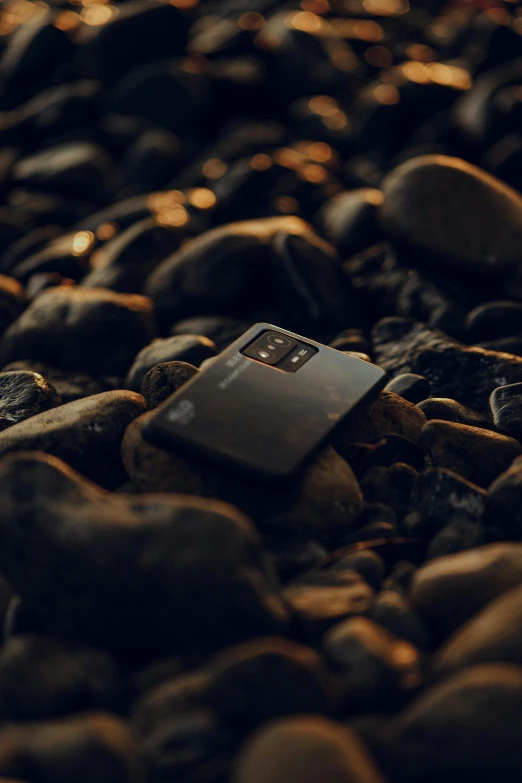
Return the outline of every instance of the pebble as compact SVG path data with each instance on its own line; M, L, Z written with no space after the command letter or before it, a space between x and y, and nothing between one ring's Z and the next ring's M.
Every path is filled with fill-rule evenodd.
M518 263L518 246L522 239L522 198L516 191L477 167L461 159L442 155L425 155L403 163L387 175L382 183L384 201L380 209L380 215L384 228L399 246L405 248L417 258L474 273L497 273L510 272Z
M410 371L425 376L430 383L433 396L453 399L482 414L489 414L488 396L498 387L500 378L503 386L522 381L522 358L511 355L465 346L441 333L426 326L408 319L394 317L383 319L374 326L372 333L376 363L389 373L395 375Z
M199 335L177 335L163 339L156 339L138 353L128 373L125 384L128 389L139 391L147 373L159 364L175 362L183 362L198 367L203 361L216 355L216 347L210 339Z
M184 319L174 324L171 329L171 335L178 335L193 334L205 336L210 339L216 346L219 352L223 351L229 345L243 334L252 324L247 322L243 322L237 319L224 317L214 317L208 316Z
M23 371L43 376L46 380L56 391L61 401L65 403L107 391L115 390L119 383L119 379L114 377L105 377L97 378L79 373L66 372L41 362L21 360L9 363L3 368L3 372Z
M467 336L471 342L479 342L483 340L490 340L522 335L522 303L507 300L487 302L478 306L468 313L466 320Z
M272 575L265 566L258 536L248 519L230 505L198 498L168 494L142 497L107 494L69 469L63 462L47 455L27 453L0 459L0 475L3 494L0 523L3 546L0 555L0 568L50 635L60 635L76 644L99 646L129 660L146 661L173 653L207 653L253 636L278 634L285 629L286 613ZM238 600L231 604L227 598L233 593ZM23 505L18 502L21 492L26 499Z
M510 589L522 584L522 545L515 543L498 543L479 547L470 551L454 554L431 561L417 570L413 577L410 596L413 605L430 623L440 635L446 636L479 612L491 601L497 598Z
M459 777L485 783L497 774L501 758L503 780L513 783L520 776L521 766L519 750L521 738L520 727L522 696L522 672L519 667L493 663L471 668L455 675L431 687L400 714L391 728L393 767L401 780L408 781L455 779L456 769Z
M185 383L197 374L198 369L191 364L183 361L172 361L158 363L148 371L144 377L141 385L140 392L145 399L150 410L156 408L176 391Z
M508 436L521 440L522 438L522 383L499 387L493 391L490 397L490 404L494 423L498 431Z
M435 467L423 471L417 478L412 490L411 506L415 517L405 520L406 526L412 533L417 530L419 534L433 535L440 530L449 522L468 522L476 524L482 520L486 501L486 493L484 489L468 481L453 471L445 468Z
M506 469L521 452L522 448L515 439L476 427L444 421L432 420L425 425L422 432L420 442L435 466L451 469L466 479L483 487L488 487L491 482Z
M109 488L114 488L123 482L126 476L120 456L120 446L123 435L129 423L146 410L145 400L138 394L127 391L110 391L48 409L10 426L0 433L0 456L19 451L40 451L58 457L87 477Z
M429 382L422 376L416 375L412 373L405 373L395 377L386 384L386 390L397 394L412 403L417 404L429 397L431 390Z
M302 783L321 783L326 780L336 783L383 783L384 779L362 743L355 733L335 722L319 717L308 716L282 719L268 724L253 735L242 749L236 763L232 783L286 783L290 780L298 780Z
M418 406L424 413L428 421L435 420L439 420L476 427L488 428L488 421L486 417L454 400L446 398L437 398L433 397L419 402Z
M522 458L516 458L510 467L495 480L488 489L484 521L490 536L495 540L512 540L516 541L521 539L522 521L522 510L520 506L520 497L522 489Z
M150 342L154 335L153 306L147 297L114 293L108 290L61 286L44 291L5 332L0 347L0 354L4 364L24 359L40 361L68 371L79 371L94 375L119 375L126 372L138 351Z
M483 525L464 521L454 521L442 528L435 536L430 543L427 553L427 559L437 558L481 546L487 541L487 536L486 531Z
M318 220L324 231L325 236L336 246L344 257L348 258L381 239L381 231L378 219L378 207L383 203L383 195L378 189L364 188L339 193L335 196L322 208Z
M53 386L41 375L37 373L24 371L0 372L0 431L31 417L55 407L61 404L61 400Z

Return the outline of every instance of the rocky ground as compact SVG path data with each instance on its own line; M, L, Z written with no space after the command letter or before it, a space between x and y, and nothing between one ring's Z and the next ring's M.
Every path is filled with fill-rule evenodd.
M431 783L518 783L522 775L522 102L522 8L518 4L389 0L194 0L106 2L98 0L4 0L0 10L0 578L0 779L30 783ZM377 363L389 373L388 387L289 485L270 490L150 445L141 436L151 412L251 324L263 319Z

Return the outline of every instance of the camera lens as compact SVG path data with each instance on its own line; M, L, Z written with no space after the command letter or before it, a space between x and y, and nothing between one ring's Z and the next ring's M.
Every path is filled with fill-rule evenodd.
M289 347L291 344L291 340L284 336L280 335L276 335L272 334L267 337L268 342L273 344L279 347Z
M261 350L259 351L258 352L258 356L262 358L262 359L266 359L270 358L270 354L267 351Z

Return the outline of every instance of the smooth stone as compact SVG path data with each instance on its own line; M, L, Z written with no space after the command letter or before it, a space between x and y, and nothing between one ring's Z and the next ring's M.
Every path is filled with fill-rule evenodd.
M105 84L114 84L129 73L128 72L140 64L179 56L183 54L188 36L188 19L179 8L161 3L156 0L133 0L125 4L105 25L85 27L80 31L79 65L86 74L97 78Z
M487 544L467 552L461 552L436 559L420 567L414 574L411 587L410 596L413 606L424 616L440 635L446 636L483 609L488 603L514 587L522 584L522 544L512 543Z
M4 778L25 777L23 771L30 763L35 778L52 780L58 783L68 783L72 778L79 783L88 783L94 779L117 781L124 783L139 783L144 780L143 763L139 755L135 738L123 721L108 713L94 711L80 715L68 716L60 720L14 725L4 728L0 734L0 775Z
M385 573L385 564L382 558L374 550L362 550L351 554L344 554L338 559L334 560L331 567L332 572L349 570L357 572L374 590L379 590L384 579Z
M506 385L522 381L522 357L465 346L444 334L422 324L408 319L394 317L381 320L373 327L372 334L376 363L392 375L411 372L425 376L431 385L433 396L454 399L482 414L489 415L488 397L499 384L499 378Z
M147 413L128 427L122 443L123 461L134 484L141 492L178 492L215 497L233 504L249 515L264 533L276 532L280 535L290 534L299 538L310 538L333 545L344 535L355 528L363 506L362 494L355 475L349 466L332 447L320 452L295 482L281 488L273 487L269 493L258 481L243 478L238 482L237 475L193 458L155 447L142 438L143 428L153 413Z
M32 276L39 274L52 273L78 281L84 275L87 268L90 254L94 244L94 237L86 236L84 245L80 251L77 247L77 232L69 232L52 239L33 253L27 255L10 269L10 274L26 285Z
M37 373L25 371L14 371L10 372L0 372L0 431L43 412L60 405L62 401L53 387L43 376Z
M375 466L391 467L397 463L404 463L417 470L424 470L424 456L418 445L407 438L397 434L388 434L373 443L354 445L354 451L350 459L357 473L362 476L366 471Z
M417 528L422 527L426 535L432 536L449 522L465 522L478 523L482 518L484 511L486 499L486 494L484 489L466 480L456 473L447 469L438 467L425 470L418 477L413 488L411 504L414 512L419 515L422 520L421 524L417 523Z
M43 292L5 332L1 345L1 354L3 365L18 360L35 360L56 366L60 369L96 375L119 375L125 373L138 351L150 342L154 335L153 306L148 298L136 295L118 294L107 290L61 286Z
M185 383L197 374L198 369L187 362L174 361L172 362L163 362L154 366L145 376L141 385L140 392L145 399L150 410L156 408L175 392Z
M19 281L11 277L0 274L0 334L2 334L6 329L21 313L26 305L26 293Z
M170 331L171 335L196 334L205 336L214 342L220 352L242 335L253 324L232 318L222 317L207 316L205 317L195 317L182 320L174 324Z
M391 726L391 745L394 769L400 780L409 783L470 780L480 783L487 783L500 775L503 783L514 783L519 780L522 769L519 750L522 737L522 668L495 663L475 667L457 674L429 688L398 716Z
M515 541L522 540L522 458L518 457L513 462L510 467L493 482L489 488L486 500L486 506L483 520L491 538L498 540L511 540Z
M419 440L422 429L426 422L424 414L414 405L395 393L388 391L382 391L373 403L365 406L348 420L337 428L334 437L334 442L341 452L352 443L372 443L390 434L397 434L415 443Z
M489 301L478 306L468 313L466 320L467 336L470 342L477 342L516 336L522 336L522 303L508 300L504 301Z
M0 714L3 720L8 722L47 720L86 711L100 709L121 709L122 685L117 667L111 657L99 650L85 648L76 650L48 638L27 635L13 637L5 643L0 654Z
M428 421L436 419L476 427L484 427L488 423L486 417L476 412L456 401L448 398L433 397L433 398L424 399L417 403L419 408L423 411Z
M460 520L451 522L437 532L429 545L427 553L427 560L441 557L479 547L487 543L488 539L484 526L480 523L474 523Z
M376 596L370 618L380 627L397 637L411 643L416 648L423 650L429 647L430 635L427 625L408 599L401 588L387 584Z
M522 242L522 197L513 189L479 168L460 159L441 155L425 155L403 163L386 176L382 184L384 202L379 212L384 229L396 243L413 254L417 261L425 259L434 263L478 273L500 273L515 269L519 262L519 247Z
M356 734L338 723L319 717L297 717L284 719L268 724L252 736L241 750L236 760L232 783L287 783L294 780L304 783L383 783L384 779L361 741Z
M226 725L245 734L267 722L281 717L302 714L319 714L330 715L333 711L333 698L332 677L320 655L313 649L288 640L274 638L254 640L226 650L205 665L210 675L210 681L207 689L206 702Z
M179 165L179 159L181 152L179 140L174 134L162 129L152 129L142 133L128 149L126 155L123 166L123 177L129 189L137 193L148 192L163 189L174 176Z
M396 376L387 383L385 389L399 395L408 401L417 404L429 397L431 390L429 382L422 376L416 375L412 373L404 373L404 374Z
M522 586L518 585L487 603L484 608L459 627L437 651L433 664L436 672L444 675L479 664L498 662L522 664Z
M153 368L162 363L179 362L187 363L197 367L206 359L216 355L216 346L209 338L198 335L178 335L162 339L156 339L138 353L128 373L125 383L126 388L138 391L147 373Z
M322 641L323 648L328 659L340 674L343 702L349 712L375 712L386 711L398 706L405 697L404 693L420 686L423 679L419 652L411 643L396 637L370 619L363 617L354 617L343 621L327 631Z
M177 495L123 495L106 493L50 455L26 453L0 459L0 484L3 493L0 514L1 539L0 568L49 636L59 636L75 644L99 646L125 658L125 662L157 660L170 654L205 654L252 637L285 633L286 613L271 571L266 564L257 533L247 518L229 504Z
M43 376L55 389L61 401L65 403L104 392L116 390L122 384L117 377L108 377L96 378L78 373L68 373L46 364L39 362L22 360L8 364L2 368L2 372L22 371Z
M521 440L522 438L522 383L518 383L505 386L501 386L494 390L490 397L490 404L494 423L498 431L508 436Z
M160 320L168 323L207 312L243 319L261 320L262 313L270 312L290 326L305 329L313 321L323 320L332 325L345 324L354 307L348 292L348 284L333 248L318 236L308 224L299 218L284 216L230 223L211 230L188 242L176 253L168 258L150 274L144 290L155 303Z
M389 467L381 466L375 466L366 471L360 481L361 489L366 502L381 504L391 508L398 519L402 519L410 510L412 493L418 474L416 470L409 465L398 462Z
M67 197L104 202L113 192L116 185L116 174L114 163L108 153L101 147L92 143L70 141L34 153L22 158L15 163L12 174L16 185L31 187Z
M128 391L109 391L62 405L40 413L9 427L0 433L0 456L19 451L41 451L56 456L87 477L111 488L118 486L126 477L120 454L120 446L123 435L129 423L146 410L145 400L138 394Z
M435 466L450 469L482 487L486 487L513 462L522 450L520 443L514 439L491 431L452 422L432 420L425 425L421 435L420 444L426 451Z
M383 203L383 195L379 190L371 188L362 188L339 193L327 202L321 210L317 219L327 239L332 242L343 256L347 258L374 244L381 239L382 231L378 221L378 207Z

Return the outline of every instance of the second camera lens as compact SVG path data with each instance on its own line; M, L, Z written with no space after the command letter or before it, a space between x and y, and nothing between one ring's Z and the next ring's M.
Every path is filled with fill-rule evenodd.
M291 344L291 340L284 336L275 334L272 334L267 337L267 341L279 347L289 347Z
M258 355L263 359L267 359L270 358L270 354L266 351L260 350L262 351L258 351Z

